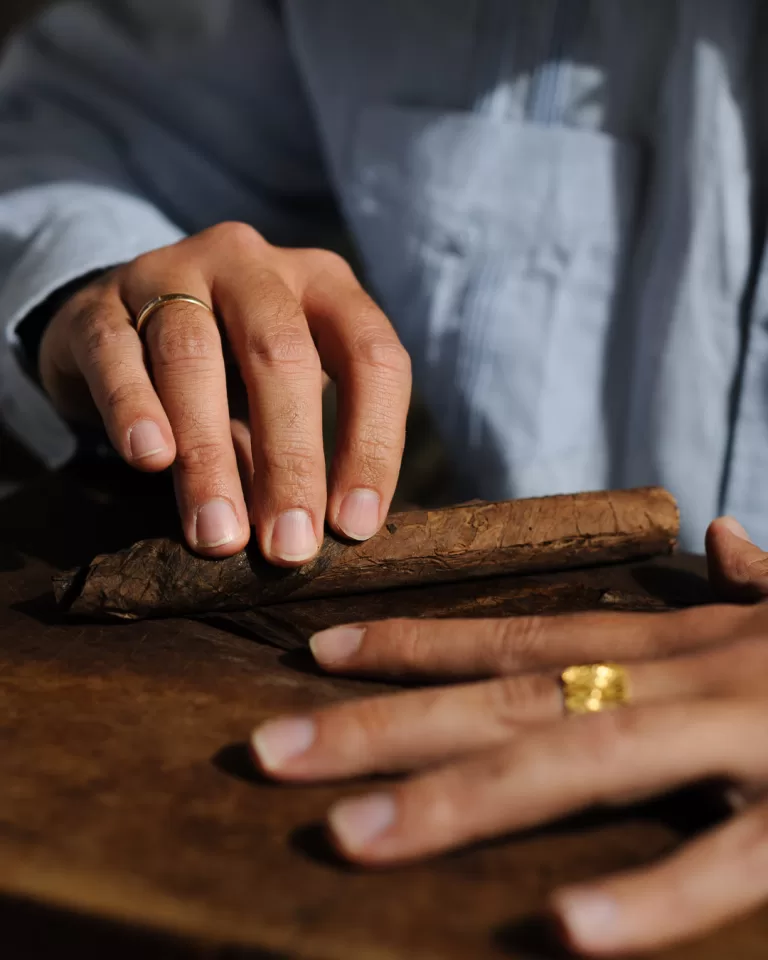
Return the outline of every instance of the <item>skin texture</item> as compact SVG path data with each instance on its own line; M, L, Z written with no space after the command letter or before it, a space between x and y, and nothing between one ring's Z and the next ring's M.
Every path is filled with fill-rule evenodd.
M329 251L277 249L246 224L226 223L117 268L78 292L53 318L41 343L40 368L43 384L59 411L74 422L101 418L116 452L137 469L156 472L173 466L178 503L186 537L191 547L206 556L230 556L247 545L252 524L264 556L275 564L294 567L316 555L326 519L339 534L364 541L378 530L387 514L400 467L411 384L410 360L385 316L361 288L347 262ZM338 440L328 483L323 447L320 397L328 377L337 383L340 406ZM216 314L187 303L170 304L153 314L141 342L131 321L151 298L172 293L190 294L211 307ZM233 409L240 393L244 409Z
M768 596L768 555L748 540L745 531L729 517L713 522L706 538L711 579L726 596L754 601L657 614L595 613L551 617L461 621L395 621L353 625L319 633L310 641L317 662L328 672L431 679L428 687L331 706L309 716L275 718L253 732L253 760L265 774L291 783L343 779L371 773L406 774L397 782L339 803L327 813L330 836L341 854L358 864L374 866L416 860L483 838L533 826L595 805L625 803L705 778L723 778L732 785L734 817L657 864L580 887L553 891L551 908L569 948L595 958L633 955L700 934L749 910L768 898L768 704L764 692L768 667L768 604L753 602ZM617 659L629 669L631 703L627 707L587 716L565 716L559 677L564 666Z

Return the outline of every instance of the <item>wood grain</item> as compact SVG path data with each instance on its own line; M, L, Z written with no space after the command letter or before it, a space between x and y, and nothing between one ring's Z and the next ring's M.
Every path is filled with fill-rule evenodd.
M113 549L173 518L173 499L153 501L147 494L156 481L104 474L104 489L83 489L68 474L0 505L0 911L3 957L141 957L275 960L552 960L559 956L533 920L553 886L640 865L668 853L717 814L708 794L694 792L649 805L593 814L401 868L369 872L350 868L332 857L317 826L331 802L366 788L364 783L288 788L259 779L249 764L245 743L252 726L275 714L302 712L338 700L393 689L385 685L320 675L300 650L285 651L254 638L254 626L234 632L231 624L180 620L104 624L63 619L52 609L50 575L81 554ZM527 577L401 591L354 600L371 615L412 615L424 600L437 615L473 615L485 610L535 611L633 606L648 610L709 599L698 562L675 556L650 562ZM657 954L656 960L763 960L768 939L768 911L763 910L703 940ZM282 616L283 644L300 645L306 632L349 613L350 597L288 603L256 612Z

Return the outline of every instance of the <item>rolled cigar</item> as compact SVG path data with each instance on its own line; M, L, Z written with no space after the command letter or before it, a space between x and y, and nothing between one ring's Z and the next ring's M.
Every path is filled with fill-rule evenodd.
M679 514L673 497L661 488L579 494L493 503L474 503L437 510L423 510L391 515L381 532L366 542L348 544L328 535L316 559L292 571L271 566L252 548L231 558L212 560L196 556L182 544L168 540L145 540L122 552L97 557L87 568L54 577L54 592L61 608L82 615L113 616L130 619L232 612L291 600L373 592L394 588L512 574L520 574L618 562L672 552L679 530Z

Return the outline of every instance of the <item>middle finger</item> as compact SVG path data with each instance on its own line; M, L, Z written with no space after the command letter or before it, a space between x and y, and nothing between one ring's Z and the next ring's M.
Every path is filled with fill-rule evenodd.
M233 276L220 275L215 292L248 395L254 469L251 514L264 556L274 563L291 567L306 562L316 554L323 539L326 491L322 420L322 369L301 305L286 284L268 267L232 262Z

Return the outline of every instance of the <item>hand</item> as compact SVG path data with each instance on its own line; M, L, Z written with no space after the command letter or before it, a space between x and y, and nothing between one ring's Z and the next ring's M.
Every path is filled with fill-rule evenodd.
M346 261L327 251L281 249L272 246L248 226L224 223L173 246L152 252L107 274L75 295L50 323L41 345L40 368L45 388L62 414L76 421L98 413L117 452L138 470L159 471L173 464L179 507L188 544L204 555L226 556L243 549L250 537L249 512L263 554L274 563L291 567L311 559L322 542L325 518L340 534L363 541L375 533L386 517L399 472L411 384L409 359L388 321L358 283ZM338 384L340 407L338 440L327 493L321 412L323 370ZM216 308L221 331L207 310L185 303L169 304L153 315L146 329L146 356L131 321L149 300L168 293L187 293ZM229 421L223 335L246 388L250 429L243 421Z
M768 605L719 605L661 614L603 613L477 621L390 621L330 630L315 636L310 645L319 664L331 672L442 677L454 684L329 706L310 716L271 720L255 732L252 742L255 760L266 774L288 781L328 780L377 773L416 772L395 786L337 804L329 813L330 834L342 855L363 864L387 864L412 860L509 830L527 828L593 805L640 799L701 778L724 777L737 784L746 806L738 816L658 864L553 894L552 905L571 948L595 956L612 956L657 948L724 922L768 899L768 750ZM565 716L558 676L566 665L617 659L629 669L632 706L582 717ZM739 525L727 517L711 525L707 543L712 578L730 592L768 595L768 555L749 542ZM455 684L456 678L473 678L481 682Z

